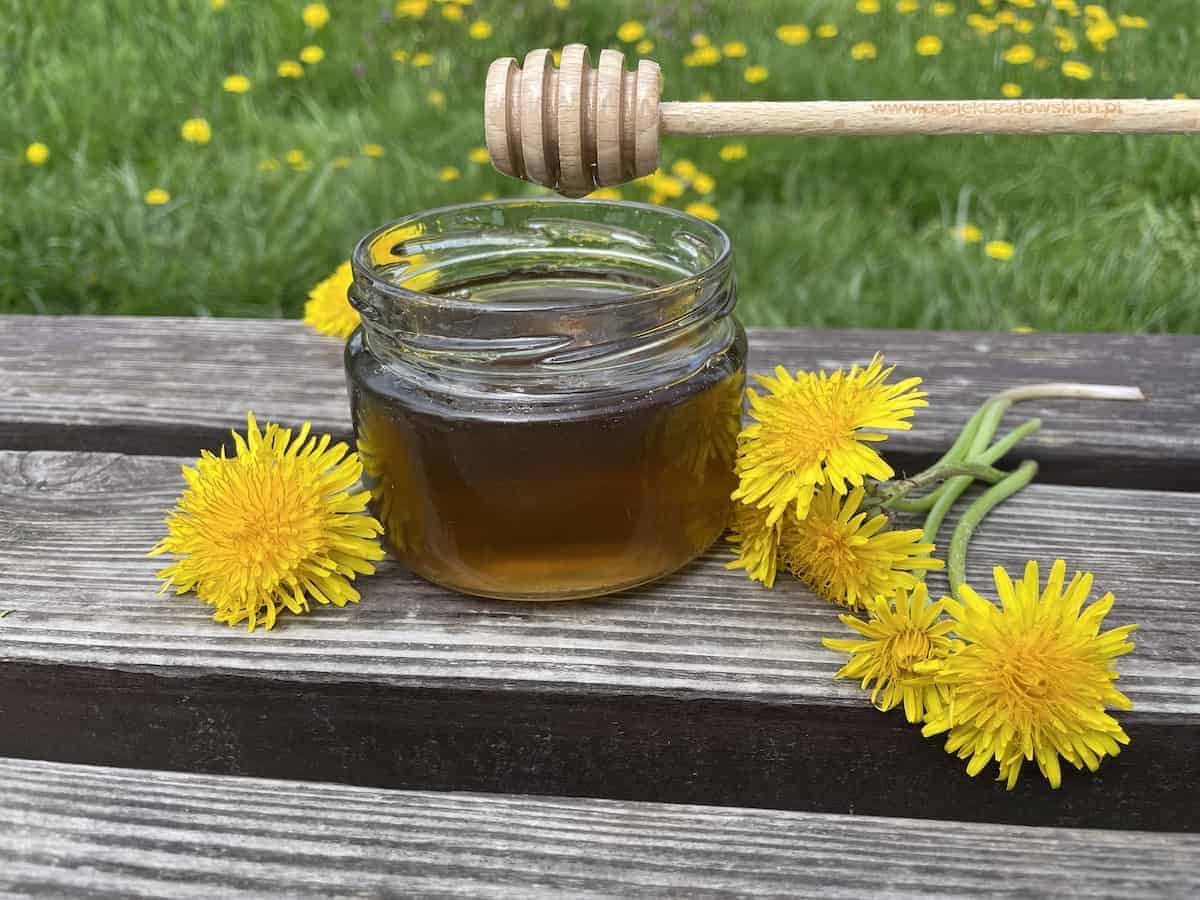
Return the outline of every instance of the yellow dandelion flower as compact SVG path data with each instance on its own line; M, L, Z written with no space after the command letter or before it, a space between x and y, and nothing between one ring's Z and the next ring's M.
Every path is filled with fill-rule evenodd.
M305 6L301 13L303 22L308 28L315 29L319 29L328 23L330 16L330 12L326 5L319 3L312 3Z
M881 513L870 518L859 510L865 495L863 487L856 487L843 499L831 484L824 484L817 491L804 520L785 519L781 538L780 559L787 569L823 598L853 610L859 609L875 597L895 597L900 591L912 591L919 582L912 572L944 568L944 561L930 557L935 545L922 542L922 529L888 531L889 518Z
M811 35L809 27L804 24L785 24L779 26L776 30L776 37L782 42L790 46L797 46L805 44L809 42Z
M878 52L876 45L872 42L868 41L863 41L855 44L851 47L851 56L853 60L860 61L873 60L877 58Z
M1027 44L1015 44L1007 49L1003 54L1002 58L1007 63L1015 65L1021 65L1030 63L1035 59L1036 54L1033 48Z
M1064 75L1070 78L1080 80L1090 80L1093 76L1093 71L1092 67L1080 61L1069 60L1062 63L1061 70Z
M1066 12L1070 15L1076 17L1080 15L1080 11L1075 0L1052 0L1052 4L1055 9Z
M493 26L485 20L480 19L473 22L468 29L468 35L475 40L485 40L491 37L493 33Z
M835 37L840 33L837 25L830 23L826 23L818 26L815 30L815 34L822 39L831 39Z
M709 45L694 50L683 57L684 64L688 67L703 67L715 65L721 60L721 54L720 49L713 45Z
M1003 10L996 13L994 17L995 22L1002 25L1012 25L1016 23L1017 17L1013 11L1009 10Z
M680 179L666 174L657 169L654 173L639 180L643 184L653 192L672 199L681 197L685 190L685 185Z
M644 24L636 20L629 20L622 23L618 28L616 33L619 40L626 43L632 43L641 39L645 36L646 30Z
M351 158L347 156L337 156L332 160L331 165L334 170L344 170L350 168L353 162Z
M596 200L622 200L622 194L620 190L610 187L602 187L587 195L587 199Z
M285 160L290 166L295 167L303 165L307 162L306 153L301 149L295 148L287 151L285 155Z
M360 323L360 316L348 299L348 294L353 278L350 261L345 261L333 273L312 288L305 305L304 322L319 333L343 339L347 339Z
M914 13L920 9L920 3L916 0L898 0L895 4L895 8L897 12L903 15L908 15Z
M249 92L251 85L251 81L245 75L239 74L232 74L225 77L222 82L222 87L224 91L231 93L239 94Z
M557 67L561 66L561 49L556 49L552 52L551 56L554 66Z
M768 522L767 511L745 503L735 503L728 541L736 546L737 558L726 564L726 569L744 569L751 580L762 583L768 588L773 587L777 572L778 549L782 526L780 521Z
M446 94L439 89L434 89L429 92L426 97L428 103L435 108L439 110L444 110L446 106L447 100Z
M268 158L259 162L256 169L261 173L267 174L275 172L280 169L280 164L278 160L274 158Z
M717 221L719 218L719 213L717 209L709 203L703 202L691 202L685 206L685 212L696 217L710 221Z
M280 62L277 67L277 75L282 78L289 78L296 79L303 76L303 68L298 61L289 59Z
M747 391L753 423L739 435L738 461L739 485L732 498L770 508L770 521L777 521L788 507L794 504L797 519L807 516L816 486L830 483L838 493L845 493L847 485L862 486L864 476L884 480L892 477L894 471L869 444L887 439L879 430L908 430L915 409L927 406L926 393L918 390L921 378L909 378L895 384L886 384L895 367L885 368L879 354L864 368L856 365L848 372L839 369L831 375L800 372L794 377L780 365L773 376L757 375L756 380L768 393L760 396L753 388Z
M411 58L411 65L416 68L420 68L427 67L433 64L434 60L434 56L430 53L425 51L416 51Z
M744 70L743 77L748 84L758 84L768 79L769 75L769 71L767 67L763 65L751 65Z
M655 45L654 41L647 39L641 39L635 46L635 50L638 54L643 55L653 52Z
M706 173L697 171L691 180L691 187L698 193L702 195L709 195L715 190L716 182L714 178Z
M34 166L41 166L45 164L49 158L50 154L50 150L46 144L41 142L35 142L28 145L25 151L25 158L28 164Z
M1072 52L1078 48L1078 42L1074 34L1066 28L1056 28L1056 46L1059 51L1064 53L1068 53Z
M712 42L708 35L703 33L698 32L692 34L689 39L691 44L695 48L701 48L709 46Z
M1037 0L1007 0L1012 5L1021 8L1031 9L1037 7Z
M1014 99L1020 98L1023 94L1023 89L1019 84L1011 82L1006 82L1001 85L1001 93L1005 98Z
M446 21L457 22L461 21L464 17L464 11L461 5L454 3L450 3L442 6L441 11L442 16Z
M445 166L440 169L438 175L438 180L442 182L450 182L459 179L461 174L459 168L452 166Z
M731 41L723 44L721 50L724 56L728 58L742 58L746 56L748 52L748 47L743 41Z
M926 737L947 732L946 751L968 760L967 773L974 777L993 759L999 764L999 777L1011 791L1017 782L1023 762L1034 761L1054 789L1061 785L1060 757L1080 769L1095 771L1106 756L1116 756L1129 738L1105 708L1132 709L1132 702L1112 685L1118 675L1113 661L1134 649L1128 638L1136 626L1124 626L1100 633L1100 629L1115 600L1110 592L1084 609L1092 587L1093 575L1079 572L1065 585L1065 562L1055 560L1043 591L1036 562L1028 563L1023 577L1014 584L1003 567L995 568L993 574L1001 605L996 606L965 585L959 591L961 602L942 600L965 647L939 664L935 681L952 689L953 701L939 715L930 717L922 732Z
M1027 334L1034 333L1038 330L1030 326L1016 326L1009 330L1014 334Z
M1185 92L1177 92L1173 95L1173 99L1180 100L1184 100L1189 99L1189 95Z
M220 11L225 9L227 5L227 0L209 0L210 8L215 11Z
M301 49L299 56L301 61L306 64L312 65L321 62L325 57L324 49L317 45L308 45Z
M180 129L181 138L187 142L206 146L211 140L212 134L209 122L203 118L191 118L184 121Z
M691 161L687 159L681 159L674 162L671 166L671 172L675 175L688 180L692 179L699 171L698 167Z
M998 30L999 26L992 18L978 14L971 14L966 17L966 21L978 34L987 35L993 33Z
M1144 29L1148 28L1148 21L1144 16L1123 14L1118 17L1118 23L1120 27L1131 29Z
M328 436L310 436L310 424L305 422L293 440L292 431L271 423L261 433L252 413L247 416L247 436L234 432L235 456L204 451L193 467L182 468L187 485L166 520L168 534L149 554L171 553L177 560L159 572L164 591L173 587L177 594L194 591L199 599L216 608L213 619L233 625L245 622L250 632L259 624L270 630L283 608L297 614L309 611L311 600L340 607L361 597L351 584L358 574L372 574L384 553L377 540L383 526L364 511L371 496L368 491L354 491L363 471L358 455Z
M1022 34L1031 34L1035 29L1035 24L1027 19L1018 19L1018 20L1013 27L1016 32Z
M564 11L570 8L570 4L571 0L552 0L553 6L560 11Z
M418 19L422 18L427 14L430 5L428 0L400 0L395 5L393 10L394 14L397 18L405 18Z
M995 240L987 243L984 248L984 252L989 257L1001 261L1007 261L1012 259L1015 254L1015 249L1011 243L1005 241Z
M936 2L931 5L931 10L934 16L939 17L948 17L954 15L956 11L956 7L954 3L948 2Z
M1109 19L1109 14L1106 8L1099 4L1087 4L1084 8L1084 14L1086 18L1090 20L1101 21Z
M370 158L378 159L383 157L385 153L384 147L377 143L364 143L361 148L362 154Z
M743 143L732 143L723 145L719 151L719 157L724 161L730 162L744 160L748 155L748 147Z
M949 700L949 689L936 683L927 670L961 648L961 643L948 637L954 623L942 618L943 601L930 603L926 585L918 582L913 589L899 592L895 599L880 597L863 601L870 618L866 621L844 613L838 618L862 637L843 639L824 638L822 642L828 649L849 654L850 658L834 677L861 680L861 689L871 688L871 703L884 712L902 704L907 721L915 724L942 714Z
M144 196L144 202L148 205L155 206L159 206L167 204L171 198L170 192L160 187L156 187L147 191Z
M485 165L490 163L490 155L488 149L484 146L478 146L471 149L468 154L468 160L475 164Z
M862 14L871 15L879 13L881 9L881 3L877 0L857 0L855 7L858 12Z
M915 45L915 50L918 55L927 57L939 55L942 51L943 45L941 38L935 35L924 35L918 39Z
M647 202L654 205L662 205L666 203L668 198L664 194L657 192L653 192L648 198Z
M967 223L960 226L955 230L955 234L958 239L965 243L977 243L981 241L983 235L981 229L975 224Z

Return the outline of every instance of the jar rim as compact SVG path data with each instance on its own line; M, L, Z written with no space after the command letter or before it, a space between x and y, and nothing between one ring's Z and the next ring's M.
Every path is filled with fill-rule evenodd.
M651 297L662 292L698 287L728 267L732 254L732 243L727 233L714 223L678 209L635 201L556 197L508 198L445 205L416 212L375 228L357 242L351 254L351 269L355 278L363 277L374 290L447 311L479 311L477 302L412 289L380 276L370 249L373 242L393 230L436 216L509 207L531 206L554 207L566 210L578 205L601 206L616 210L636 209L669 220L673 219L705 232L713 239L714 257L702 270L677 280L633 291L592 307L596 311Z

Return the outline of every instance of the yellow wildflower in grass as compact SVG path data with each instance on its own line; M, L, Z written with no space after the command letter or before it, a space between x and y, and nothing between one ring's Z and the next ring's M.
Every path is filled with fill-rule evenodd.
M712 44L712 42L708 35L701 32L691 34L689 41L694 48L701 48L706 47Z
M420 68L427 67L433 64L434 60L434 56L430 53L425 51L416 51L411 58L411 65L416 68Z
M920 9L920 3L916 0L898 0L895 4L895 8L897 12L903 15L908 15L914 13Z
M709 91L702 91L696 98L698 102L714 102L714 95Z
M863 487L855 487L844 500L833 486L827 483L818 488L806 517L801 520L785 518L780 544L780 560L788 570L826 600L856 611L876 597L890 598L916 587L919 579L912 572L944 568L944 561L930 557L935 545L922 542L922 529L887 531L888 517L881 513L870 518L860 509L865 493Z
M958 239L965 243L979 243L982 239L982 232L980 228L973 224L968 223L960 226L955 230L955 234Z
M587 195L587 199L596 200L622 200L622 194L620 190L612 187L603 187L594 191Z
M1021 8L1031 9L1037 7L1037 0L1007 0L1012 5Z
M768 79L769 75L769 71L767 67L763 65L751 65L744 70L743 77L746 82L750 84L758 84Z
M1012 259L1015 254L1015 249L1011 243L1005 241L995 240L987 243L984 248L985 254L990 258L1001 261L1007 261Z
M744 569L750 580L762 583L768 588L772 588L777 574L778 550L782 527L781 521L768 522L767 511L745 503L735 503L728 541L736 546L736 559L726 564L725 569Z
M305 152L301 149L295 148L287 151L285 155L285 161L294 168L304 165L307 161Z
M1078 48L1078 42L1073 32L1068 29L1056 26L1055 30L1056 38L1055 43L1057 48L1060 52L1067 53L1072 52Z
M325 52L320 46L314 45L310 45L303 47L299 54L300 59L303 63L311 65L321 62L325 57Z
M1013 27L1016 32L1022 34L1031 34L1035 29L1035 24L1029 20L1025 19L1018 19L1018 20Z
M918 39L915 45L915 50L918 55L927 57L939 55L943 48L943 43L940 37L933 35L924 35Z
M830 23L826 23L818 26L815 30L816 37L823 39L831 39L837 36L839 32L837 25Z
M50 154L50 150L46 144L41 142L33 142L28 145L25 151L25 158L28 164L34 166L41 166L45 164L49 158Z
M1029 44L1015 44L1007 49L1003 54L1002 58L1007 63L1015 65L1023 65L1032 62L1036 56L1034 49Z
M994 17L995 22L1002 25L1014 25L1017 20L1016 14L1010 10L1003 10L996 13Z
M619 40L626 43L633 43L643 38L646 32L644 24L636 20L629 20L622 23L618 28L616 33Z
M731 41L723 44L721 48L723 55L728 58L742 58L746 56L748 52L748 47L743 41Z
M257 171L264 174L268 174L276 172L280 169L280 161L274 158L267 158L259 162L257 166Z
M1099 4L1087 4L1084 8L1084 15L1088 20L1097 21L1101 21L1109 19L1109 14L1106 8Z
M396 62L402 64L408 62L410 54L406 49L396 49L392 51L392 59Z
M167 204L171 198L170 192L160 187L156 187L147 191L144 196L144 202L148 205L155 206L159 206Z
M988 35L993 33L998 30L999 26L992 18L978 14L971 14L966 17L966 22L978 33L982 35Z
M481 201L491 201L497 199L497 194L491 191L487 191L480 195L478 199Z
M881 5L879 0L857 0L855 7L858 13L870 15L879 13L881 9Z
M561 49L554 49L551 54L551 58L555 67L561 66Z
M682 178L690 180L699 172L698 167L690 160L684 158L676 161L671 165L670 170L673 174Z
M215 11L220 11L225 9L227 5L227 0L209 0L210 8Z
M689 214L705 220L714 222L719 219L719 211L713 206L706 202L698 201L687 204L684 211Z
M722 146L719 151L719 157L724 161L730 162L744 160L748 155L748 149L745 143L730 143Z
M570 4L571 0L552 0L553 6L560 11L564 11L570 8Z
M395 17L402 18L421 19L426 15L429 9L429 0L400 0L395 5L393 10Z
M212 134L209 122L203 118L190 118L183 122L180 129L180 136L185 142L201 145L207 145L211 140Z
M811 37L811 33L808 25L795 23L797 24L785 24L778 26L775 33L777 38L782 42L790 46L798 46L808 43Z
M1095 49L1101 52L1106 52L1108 43L1119 35L1119 30L1113 22L1107 18L1088 25L1085 31L1085 36Z
M954 15L956 8L955 4L950 2L936 2L931 5L931 10L934 16L939 17L948 17Z
M864 41L854 44L851 48L851 56L854 61L862 61L873 60L877 58L878 52L876 45L872 42L868 41Z
M328 435L310 436L310 423L304 423L293 440L293 432L272 423L261 433L252 413L247 415L247 435L234 432L235 456L204 451L193 467L182 467L186 486L166 520L168 535L151 550L149 555L172 554L177 560L156 574L164 580L163 591L173 587L177 595L193 591L199 599L215 608L213 620L235 625L245 622L250 632L260 624L270 630L284 608L298 615L310 610L310 601L342 607L361 598L351 583L359 574L374 574L374 562L385 557L376 537L383 532L380 523L365 512L371 493L355 490L363 470L358 454Z
M353 162L351 158L347 156L337 156L332 160L331 165L334 170L344 170L350 168Z
M791 374L780 365L772 376L758 375L754 377L768 393L761 395L751 388L747 392L753 422L739 434L738 461L739 486L732 497L770 510L769 521L778 521L792 504L798 519L807 516L815 488L828 483L839 493L845 493L848 485L859 487L866 476L884 481L895 473L870 444L887 439L879 430L907 430L915 409L927 406L926 393L918 390L921 378L909 378L895 384L886 384L895 367L885 368L878 354L866 367L854 366L848 371Z
M934 678L924 670L945 659L962 646L948 636L954 624L942 618L943 601L930 602L926 586L919 582L910 590L900 591L895 598L876 597L865 600L864 606L869 615L867 622L846 613L838 618L862 637L842 639L825 638L822 642L828 649L849 654L850 658L833 677L861 679L861 689L871 688L871 703L883 712L902 704L907 722L917 724L929 717L942 715L949 700L949 689L935 683Z
M1189 99L1189 95L1185 92L1177 92L1173 95L1173 99L1180 100L1184 100Z
M475 40L485 40L491 37L493 33L493 26L485 20L480 19L472 22L468 29L468 36Z
M1090 80L1093 76L1093 71L1091 67L1085 63L1073 60L1063 61L1061 68L1062 73L1067 77L1078 80Z
M459 179L461 174L459 168L452 166L445 166L440 169L438 175L438 180L442 182L450 182Z
M385 153L384 147L377 143L364 143L361 148L362 154L370 158L378 159L383 157Z
M321 3L311 3L304 7L301 14L303 22L308 28L315 29L319 29L329 22L330 16L329 8Z
M674 199L681 197L685 190L685 185L680 179L666 174L660 170L656 170L653 174L638 180L654 193L663 195L665 198Z
M442 6L441 10L441 14L444 19L451 22L460 22L464 17L464 11L462 6L456 3L450 3Z
M712 176L706 173L697 171L691 179L691 186L693 190L702 195L709 195L716 189L716 181Z
M1080 13L1076 0L1052 0L1052 5L1055 9L1066 12L1073 17L1078 17Z
M1136 29L1144 29L1148 28L1148 21L1144 16L1123 14L1118 17L1118 24L1121 28Z
M1003 97L1010 99L1019 99L1023 94L1023 89L1019 84L1011 82L1002 83L1000 90Z
M1017 782L1024 761L1035 761L1053 789L1061 785L1060 757L1080 769L1095 771L1105 756L1116 756L1129 738L1105 708L1132 709L1132 702L1112 685L1118 676L1113 661L1135 648L1127 639L1136 626L1130 625L1099 633L1115 599L1110 592L1084 609L1092 587L1093 575L1077 572L1065 587L1065 562L1054 561L1045 588L1041 590L1037 563L1029 562L1023 577L1014 584L1003 567L995 567L993 574L1001 605L997 606L965 585L959 591L961 602L948 599L942 601L954 624L954 633L966 643L962 649L939 663L935 681L951 689L954 701L935 716L930 716L922 732L926 737L948 732L945 750L969 761L966 772L973 777L994 759L999 764L999 778L1011 790Z
M445 109L447 101L446 94L439 89L432 89L426 96L427 101L431 106L440 111Z
M250 80L245 75L239 74L232 74L225 77L222 82L222 87L224 91L231 93L240 94L248 92L251 86Z
M721 59L721 54L720 49L712 45L708 45L694 50L683 57L684 64L688 67L705 67L717 64Z
M653 51L655 46L654 42L649 39L641 39L635 46L635 50L638 54L643 55L647 54Z
M298 61L288 59L280 62L277 67L277 73L279 77L297 79L303 76L303 68Z
M359 312L349 303L348 294L353 278L350 261L346 261L338 266L335 271L312 288L308 295L304 312L304 322L319 333L342 339L347 339L360 323Z
M490 163L490 155L486 146L478 146L471 149L468 154L468 159L471 163L483 165Z

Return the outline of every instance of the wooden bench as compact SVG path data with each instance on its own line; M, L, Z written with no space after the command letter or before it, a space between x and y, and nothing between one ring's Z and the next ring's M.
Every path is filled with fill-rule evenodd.
M15 808L37 827L38 792L77 783L98 794L124 777L143 785L165 828L187 831L190 812L156 794L196 790L214 805L245 790L246 815L268 815L264 791L299 809L386 798L398 827L421 830L437 803L466 804L462 826L395 852L458 860L473 828L512 831L511 817L563 816L604 833L614 856L552 861L554 825L523 849L548 874L535 888L629 894L673 886L766 892L791 890L742 870L740 850L679 865L677 882L641 881L649 863L614 863L627 848L676 829L724 846L723 828L791 838L772 843L763 868L788 872L801 893L814 860L801 846L823 835L859 864L827 868L827 895L863 893L862 872L903 835L953 834L960 859L912 864L949 894L977 886L962 869L973 840L1055 847L1063 857L1021 870L1031 883L1058 875L1086 894L1075 873L1095 861L1125 893L1200 886L1200 866L1192 839L1151 833L1200 831L1200 385L1200 339L1189 337L1074 336L858 331L751 331L752 368L845 366L880 350L906 374L923 374L932 397L911 431L889 441L889 460L908 472L939 454L972 409L995 389L1036 381L1075 380L1141 385L1151 399L1141 404L1024 403L1019 412L1044 416L1047 425L1021 451L1043 463L1038 483L988 517L971 547L968 579L987 587L991 567L1064 557L1119 597L1111 622L1140 622L1136 652L1123 660L1121 685L1136 707L1121 717L1133 744L1094 775L1068 773L1061 791L1051 791L1032 772L1009 794L987 777L967 778L960 763L895 715L874 712L854 685L831 680L840 660L819 639L842 631L832 608L789 578L770 593L723 569L723 548L659 584L602 601L526 606L457 597L414 578L392 562L362 584L363 602L251 635L214 624L202 603L156 596L159 561L145 558L180 487L179 464L223 442L246 415L349 434L339 343L315 335L296 322L0 317L0 610L12 610L0 622L0 757L204 774L208 777L120 772L12 761L6 771L23 785ZM449 861L419 885L466 892L487 883L490 862L458 877ZM119 821L120 815L89 800L71 814L65 786L57 808L71 820ZM30 872L53 869L34 835L15 855ZM340 783L374 790L242 782L230 775ZM904 893L921 889L903 867L873 887ZM443 796L408 790L560 795L554 799ZM414 868L372 868L391 885L417 884ZM696 811L694 834L686 814L657 802L757 809ZM527 885L500 862L495 884L519 894ZM277 862L304 884L312 868L292 856ZM1140 830L1103 835L1071 828ZM1051 833L995 826L1054 826ZM937 882L942 864L960 881Z

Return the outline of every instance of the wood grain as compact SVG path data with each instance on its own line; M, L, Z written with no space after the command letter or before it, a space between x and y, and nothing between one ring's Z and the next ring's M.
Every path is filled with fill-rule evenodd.
M0 448L112 451L187 456L228 439L228 429L244 426L246 411L293 425L308 419L318 428L346 436L349 419L339 341L319 336L296 321L0 316ZM751 330L751 369L761 371L777 365L830 368L864 361L878 348L899 366L899 373L924 375L932 404L916 416L914 431L894 436L887 448L897 470L912 472L946 447L971 410L989 394L1006 387L1038 381L1076 380L1140 385L1151 397L1139 404L1068 401L1026 403L1010 416L1043 415L1047 424L1025 447L1043 465L1039 479L1067 484L1120 485L1200 491L1200 337L957 333L952 332Z
M178 459L110 454L0 452L0 597L11 612L0 624L0 754L69 761L293 777L385 786L502 790L1048 824L1200 830L1200 612L1193 600L1200 574L1195 555L1200 499L1191 494L1035 486L988 518L973 545L968 576L985 588L991 566L1064 556L1120 598L1110 623L1140 622L1137 653L1122 662L1122 685L1138 707L1124 718L1134 745L1095 777L1073 776L1057 795L1029 777L1012 796L986 780L965 778L958 763L899 719L873 712L854 686L830 679L839 658L820 646L820 637L840 632L832 609L790 579L769 593L724 570L720 550L656 586L595 602L527 605L458 597L413 578L391 563L364 584L362 605L286 621L271 633L248 634L211 623L206 607L192 600L155 597L158 562L143 555L162 533L161 518L181 486Z
M0 807L0 892L6 896L339 897L424 896L511 898L818 896L830 898L931 896L1188 897L1200 890L1200 837L1179 834L969 825L957 822L776 812L748 809L479 794L384 791L341 786L0 760L6 800Z

